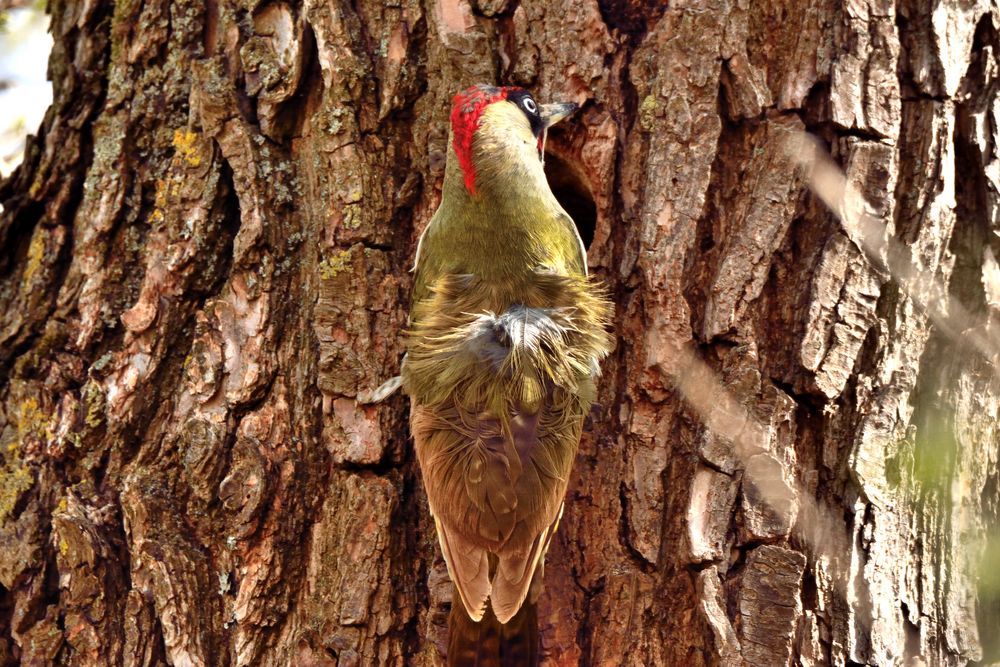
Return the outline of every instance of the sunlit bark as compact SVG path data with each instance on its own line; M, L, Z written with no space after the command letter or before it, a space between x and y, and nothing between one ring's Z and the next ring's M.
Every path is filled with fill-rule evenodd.
M1000 582L976 571L999 558L1000 478L996 360L968 340L989 331L1000 242L1000 102L997 61L1000 9L994 0L700 2L449 0L250 2L52 0L54 103L19 168L0 190L0 664L297 665L439 664L451 591L429 518L408 435L403 396L372 406L355 400L398 372L416 239L437 206L446 153L448 106L456 90L479 81L527 86L541 101L577 101L583 108L549 136L546 163L554 189L588 241L590 263L617 303L615 352L605 365L599 404L580 449L562 522L547 559L540 615L543 654L552 665L683 665L964 664L1000 660ZM943 327L813 194L788 140L804 130L816 134L922 273L963 306L969 328ZM703 382L677 389L679 350L693 350Z

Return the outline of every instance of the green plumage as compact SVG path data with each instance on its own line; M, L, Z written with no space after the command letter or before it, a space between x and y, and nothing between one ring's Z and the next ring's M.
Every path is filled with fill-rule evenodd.
M407 340L408 355L403 385L412 398L424 406L438 406L453 400L501 415L509 402L518 400L525 405L537 405L542 385L547 383L572 393L588 406L594 399L595 362L606 354L610 345L606 330L611 312L602 291L588 277L560 275L540 266L510 283L493 283L474 274L444 274L427 289L427 296L413 305ZM516 312L542 311L547 320L544 327L530 327L536 337L525 336L498 346L509 354L500 359L487 358L488 342L475 340L478 330L484 327L484 315L492 318L521 306Z
M595 398L599 363L613 346L607 330L612 310L604 292L587 276L586 259L575 226L549 190L528 121L514 105L502 100L487 107L475 136L476 195L469 194L453 153L449 157L441 205L419 244L414 292L402 379L411 400L411 428L427 493L450 574L471 621L480 621L488 600L500 624L513 618L530 592L540 589L540 565L557 523L585 417Z

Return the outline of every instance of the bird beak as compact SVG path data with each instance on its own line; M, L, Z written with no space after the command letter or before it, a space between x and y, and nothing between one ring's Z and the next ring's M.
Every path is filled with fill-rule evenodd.
M550 104L544 104L540 105L540 114L543 122L546 129L557 123L571 114L580 106L575 103L554 103Z

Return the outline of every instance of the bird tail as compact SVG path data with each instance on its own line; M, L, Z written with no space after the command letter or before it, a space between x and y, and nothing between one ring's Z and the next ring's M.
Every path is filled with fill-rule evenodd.
M536 603L526 599L518 613L505 624L499 622L489 606L480 622L475 622L468 615L456 591L453 599L449 620L449 636L447 660L448 667L533 667L539 665L539 641L537 611Z

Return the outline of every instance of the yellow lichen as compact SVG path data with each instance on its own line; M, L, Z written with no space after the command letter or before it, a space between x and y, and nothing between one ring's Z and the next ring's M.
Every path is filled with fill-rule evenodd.
M38 401L34 398L27 398L18 405L16 426L17 440L9 444L3 453L5 461L4 465L0 470L0 523L10 515L23 492L31 488L34 483L34 479L30 470L21 459L22 447L26 439L46 437L50 428L49 419L39 407Z
M37 199L40 193L44 183L40 175L32 184L29 189L29 196L33 199Z
M156 188L154 198L154 208L150 216L150 222L154 224L161 223L164 219L163 210L166 204L167 186L166 182L162 179L158 179L155 184Z
M69 551L69 547L68 543L64 538L60 538L58 547L61 555L65 557Z
M320 276L324 280L332 279L348 266L351 252L348 250L341 251L332 256L325 259L320 262L319 267Z
M658 106L655 96L651 95L647 95L640 104L639 111L639 119L640 125L644 130L649 131L655 126L655 118Z
M343 225L346 229L355 230L361 226L362 219L360 207L354 205L344 206L343 213Z
M173 145L177 151L177 153L189 166L198 167L201 163L201 157L196 146L197 138L197 134L189 130L176 130L173 139Z
M0 522L4 521L12 512L21 494L32 486L34 481L29 469L19 461L10 461L0 472Z
M41 266L45 251L45 234L40 226L35 231L30 244L27 255L27 260L23 275L23 285L30 286L31 281Z
M100 384L91 379L84 387L82 393L83 402L86 409L85 422L88 427L95 428L100 425L104 417L104 394Z
M23 443L26 438L35 438L40 439L44 438L49 430L49 422L48 418L40 408L36 399L32 397L24 400L19 406L17 428L19 443Z

